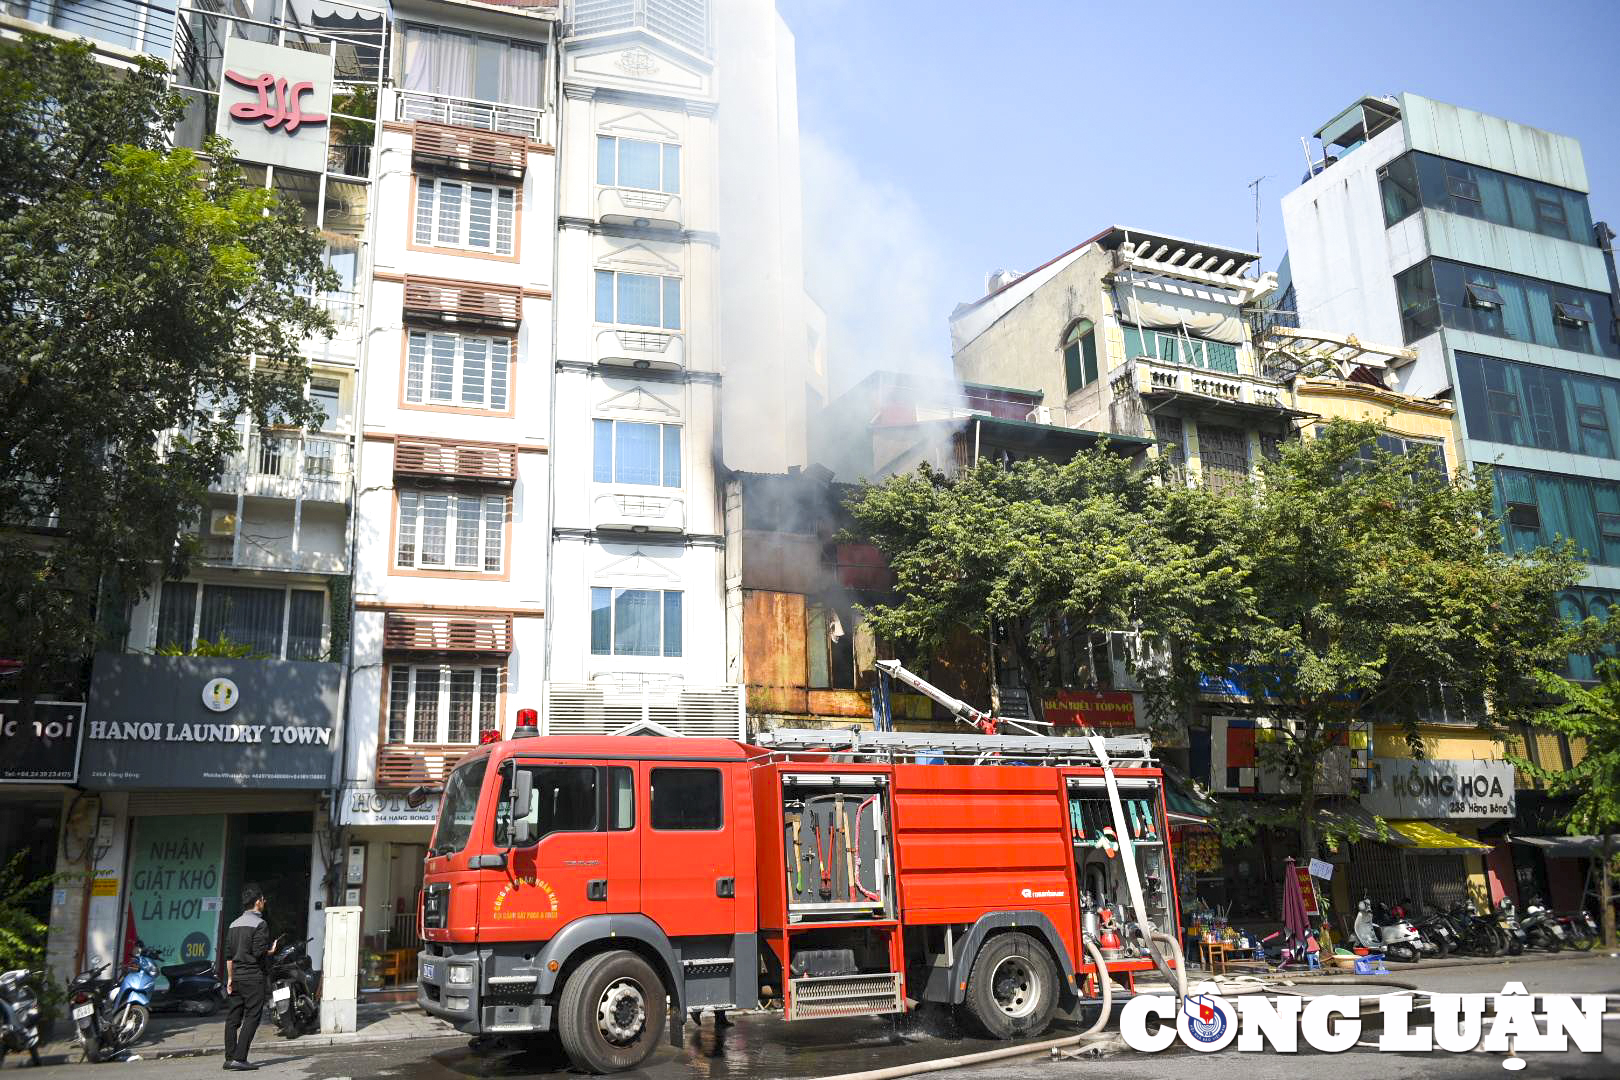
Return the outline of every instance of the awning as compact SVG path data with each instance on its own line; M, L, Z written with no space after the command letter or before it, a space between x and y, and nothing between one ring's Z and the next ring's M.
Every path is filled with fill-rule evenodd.
M1163 790L1168 818L1172 825L1207 825L1217 810L1213 803L1197 794L1189 779L1166 762L1161 767L1165 780Z
M1414 820L1393 820L1389 824L1416 848L1432 851L1466 851L1487 852L1493 849L1490 845L1471 840L1426 821Z
M1513 835L1508 838L1514 843L1535 847L1541 851L1545 857L1572 858L1592 857L1601 853L1602 837L1586 835L1535 837ZM1612 850L1620 851L1620 834L1612 837Z
M1353 800L1335 800L1322 804L1318 809L1317 817L1319 823L1339 832L1351 834L1357 840L1381 842L1400 847L1413 847L1412 842L1393 828L1391 823L1382 820Z

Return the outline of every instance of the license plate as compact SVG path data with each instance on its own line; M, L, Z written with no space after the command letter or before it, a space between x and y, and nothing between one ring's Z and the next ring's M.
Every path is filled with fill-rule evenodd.
M281 1002L289 999L291 995L290 987L280 987L273 990L272 999L275 1002Z
M436 966L433 964L423 964L421 968L422 977L426 980L432 980L436 978Z
M72 1015L75 1020L83 1020L89 1018L94 1015L94 1008L93 1004L85 1004L74 1008Z

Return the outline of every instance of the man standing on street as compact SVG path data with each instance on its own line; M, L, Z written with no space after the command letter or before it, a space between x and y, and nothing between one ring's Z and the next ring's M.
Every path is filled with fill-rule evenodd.
M249 884L243 890L243 914L230 925L225 938L226 984L229 1008L225 1029L225 1070L254 1071L258 1066L247 1063L247 1054L263 1012L267 992L269 956L274 947L263 915L266 905L264 894L257 885Z

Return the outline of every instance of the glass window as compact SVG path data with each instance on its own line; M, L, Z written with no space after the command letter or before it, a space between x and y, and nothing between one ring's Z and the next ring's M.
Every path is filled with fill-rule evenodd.
M387 728L388 742L433 745L468 745L476 742L480 732L499 729L499 697L503 683L503 670L498 666L395 665L390 667Z
M285 590L279 589L216 585L204 585L202 591L202 608L198 637L215 643L227 641L233 644L250 646L256 655L279 658L281 654Z
M681 592L593 587L591 591L591 642L593 654L652 657L680 657L682 648L681 617Z
M161 589L156 645L157 649L174 648L189 650L192 644L192 635L195 623L197 585L193 582L164 582Z
M289 594L286 659L291 660L325 660L325 651L323 647L323 628L325 609L325 597L323 591L292 589Z
M439 569L500 573L503 567L506 514L506 496L402 488L398 492L398 519L396 527L396 566L404 568Z
M483 251L501 255L512 255L514 249L516 198L515 189L419 175L417 179L417 200L413 238L417 244Z
M1432 258L1396 276L1402 310L1403 330L1409 343L1442 323L1449 327L1553 347L1620 358L1620 342L1613 325L1611 299L1607 294ZM1583 321L1582 314L1591 315L1591 321Z
M1587 195L1515 175L1434 156L1420 151L1411 151L1391 161L1378 173L1387 226L1413 213L1419 205L1586 245L1596 244Z
M518 765L532 776L531 800L525 817L530 824L530 834L535 842L553 832L593 832L599 829L598 768L587 766ZM510 846L509 825L512 769L502 769L499 798L494 808L494 842L497 847Z
M310 384L308 398L321 410L321 419L315 426L315 430L334 430L340 415L340 398L341 384L333 380L313 379Z
M636 823L635 808L634 772L630 767L614 766L609 769L609 829L616 831L623 831L633 829Z
M650 822L653 829L671 831L713 831L723 827L723 785L720 771L716 769L678 768L653 768L650 774L651 799Z
M1065 367L1065 379L1068 392L1072 393L1097 381L1098 367L1096 344L1093 324L1088 320L1080 320L1068 333L1063 348Z
M1196 337L1184 331L1142 328L1125 323L1123 330L1127 357L1147 356L1169 363L1175 363L1233 374L1238 373L1238 358L1236 346L1229 344Z
M601 184L669 193L679 193L680 149L678 145L600 135L597 141L597 183Z
M594 482L680 487L680 426L597 419L593 421L593 478Z
M1425 261L1397 274L1395 278L1405 343L1411 343L1437 330L1440 325L1440 316L1432 269L1429 262Z
M1620 519L1620 482L1498 466L1492 472L1498 513L1503 523L1504 540L1509 551L1527 553L1542 545L1556 545L1572 539L1583 560L1600 565L1620 565L1620 530L1614 527Z
M680 278L596 270L596 321L677 330L681 328L680 301Z
M513 343L511 338L475 336L451 332L412 330L408 336L405 388L405 400L411 404L426 404L491 411L504 411L508 406L508 390Z
M1401 155L1379 170L1378 176L1386 226L1391 226L1416 212L1421 204L1418 189L1416 170L1410 155Z
M541 84L544 64L542 47L494 36L479 35L408 24L404 28L403 86L406 90L532 108L541 106ZM478 113L452 113L458 119Z
M445 787L439 816L434 832L433 845L428 854L444 855L461 851L468 843L476 816L478 800L487 766L487 758L479 758L453 770Z
M1616 443L1615 432L1620 431L1620 380L1509 361L1458 351L1455 356L1465 427L1470 438L1614 459L1620 456L1620 443Z

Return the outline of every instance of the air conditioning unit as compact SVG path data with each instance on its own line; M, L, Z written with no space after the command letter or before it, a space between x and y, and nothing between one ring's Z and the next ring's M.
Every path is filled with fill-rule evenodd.
M209 521L209 535L216 537L230 537L234 535L237 521L236 514L232 511L220 509L211 510Z
M1025 417L1027 421L1045 425L1050 425L1052 421L1051 407L1043 405L1031 408Z

